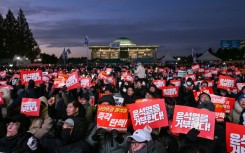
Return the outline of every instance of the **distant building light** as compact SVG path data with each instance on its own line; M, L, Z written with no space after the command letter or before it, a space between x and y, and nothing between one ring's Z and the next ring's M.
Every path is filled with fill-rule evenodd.
M10 67L13 67L13 64L9 64Z

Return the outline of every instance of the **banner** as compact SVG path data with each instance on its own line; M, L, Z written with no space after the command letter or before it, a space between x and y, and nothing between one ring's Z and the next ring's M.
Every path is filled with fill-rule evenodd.
M41 103L40 99L26 98L22 98L21 109L21 113L26 115L27 116L39 116L40 112L40 107Z
M228 76L220 75L218 81L217 87L222 89L226 89L227 90L229 88L233 88L234 87L236 83L236 79Z
M162 89L165 85L166 87L166 80L153 80L152 83L155 84L158 89Z
M168 119L166 111L164 99L159 99L155 100L151 100L147 102L143 102L131 104L128 105L129 110L131 117L134 130L141 129L142 129L147 125L151 127L152 128L157 128L161 127L168 126Z
M236 86L238 90L239 93L242 89L243 86L244 88L245 84L245 83L237 83Z
M98 78L99 79L107 79L108 75L106 72L102 71L100 73L99 71Z
M212 77L212 73L210 72L206 72L202 75L206 78L211 78Z
M76 88L80 86L80 85L77 72L74 72L71 74L70 75L66 81L67 90L75 89Z
M105 73L106 71L106 74L110 75L113 70L112 68L106 68Z
M29 80L34 80L35 82L35 84L39 84L43 83L42 76L42 71L40 70L36 70L38 71L33 70L29 71L21 70L21 76L20 74L21 78L21 81L23 85L24 85L28 84Z
M232 98L220 96L212 94L210 94L211 98L211 100L216 106L216 104L220 104L224 106L223 107L225 111L225 113L229 113L227 114L231 113L232 110L235 102L235 98Z
M47 75L43 75L42 79L44 83L49 83L50 77Z
M61 88L65 85L66 79L64 78L55 78L54 80L53 87L57 88Z
M204 68L199 68L199 73L203 73L204 72Z
M206 93L210 95L210 94L214 94L214 92L212 88L213 87L205 87L207 88L203 88L198 91L194 90L193 89L193 94L196 101L198 101L199 95L202 93Z
M188 80L186 79L191 78L193 80L191 81L196 81L196 74L188 74L185 76L185 80Z
M4 104L3 95L4 94L0 92L0 105Z
M187 73L187 71L179 70L178 71L178 77L185 77Z
M245 135L244 130L245 132L245 126L231 123L226 122L226 148L227 152L232 153L244 153L245 151Z
M5 76L6 78L6 72L4 71L0 71L0 77L4 78Z
M7 81L3 80L0 80L0 85L7 85Z
M200 67L200 65L199 64L195 64L191 66L191 69L194 71L198 71Z
M187 134L190 129L195 128L200 131L198 137L200 137L213 140L214 139L215 121L215 113L204 109L200 109L186 106L175 105L173 120L172 127L172 131L176 133L182 133Z
M88 78L82 77L81 76L80 81L81 88L87 88L87 89L91 87L91 81L92 81L91 77Z
M162 90L162 96L165 97L178 97L179 89L179 87L173 86L169 86L167 87L163 87Z
M126 132L127 131L128 115L128 109L125 107L117 106L99 105L98 104L97 115L97 128L102 128L106 129L110 131L110 130L115 129L122 132Z
M179 80L170 80L170 84L174 84L176 86L180 87L181 85L181 81Z

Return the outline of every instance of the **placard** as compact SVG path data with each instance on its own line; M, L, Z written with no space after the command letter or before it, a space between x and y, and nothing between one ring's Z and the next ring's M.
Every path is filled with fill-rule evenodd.
M39 84L43 83L42 76L42 71L40 70L36 70L38 71L32 70L28 71L22 70L21 73L21 81L23 85L24 85L28 84L29 80L34 80L35 84Z
M40 107L41 103L40 99L26 98L22 98L21 109L21 113L26 115L29 116L39 116L40 114Z

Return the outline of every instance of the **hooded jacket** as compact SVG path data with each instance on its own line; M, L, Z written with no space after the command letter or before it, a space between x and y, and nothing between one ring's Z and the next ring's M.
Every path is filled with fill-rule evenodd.
M48 111L48 106L47 99L43 96L39 98L42 101L40 102L44 105L41 108L40 112L40 116L36 117L31 117L31 125L28 132L32 133L36 138L41 139L46 133L50 132L53 126L54 120L49 116Z

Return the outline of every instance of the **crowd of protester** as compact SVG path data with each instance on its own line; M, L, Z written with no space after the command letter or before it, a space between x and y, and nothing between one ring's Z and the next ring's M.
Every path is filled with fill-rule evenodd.
M218 74L214 75L210 78L205 78L200 72L195 72L197 80L201 81L198 85L190 78L179 77L176 70L181 68L174 66L167 67L163 66L136 64L127 65L90 65L86 70L86 66L24 68L2 68L2 71L6 72L5 76L0 76L0 81L6 81L11 88L7 89L0 85L0 91L3 95L3 104L1 104L0 123L0 152L13 153L39 152L42 153L146 153L226 153L225 123L229 122L245 126L245 85L239 92L235 93L229 90L216 88L219 74L235 78L237 83L245 83L245 74L235 75L236 67L232 66L215 66L220 69ZM126 106L133 103L138 99L151 98L162 98L165 100L167 116L169 121L173 120L174 109L176 105L180 105L206 109L214 112L215 108L208 93L201 93L196 101L193 94L193 90L197 91L208 86L208 80L214 80L212 88L215 95L226 97L235 98L235 103L231 113L226 115L224 121L215 123L214 141L198 137L199 131L193 128L186 134L175 135L169 131L169 127L153 128L147 126L143 129L134 130L129 122L126 134L114 129L110 131L102 128L97 128L96 118L97 108L97 104L106 105L119 105ZM79 76L92 77L93 84L88 88L79 88L68 90L65 85L61 88L53 88L54 77L51 77L49 81L45 83L37 84L33 80L29 80L28 85L21 85L21 79L13 76L19 75L20 71L26 69L39 69L50 74L55 72L66 74L77 71ZM20 109L22 98L33 98L40 99L41 103L40 112L39 116L26 116L20 113ZM182 81L181 82L177 97L163 97L162 92L156 85L152 83L152 80L166 80L166 86L175 86L169 82L174 79ZM102 79L98 78L98 73L110 67L112 70L109 75L115 79L115 85ZM133 75L133 81L127 81L121 77L123 71ZM113 97L114 93L125 99L122 104L118 104ZM91 102L91 97L94 97L94 106ZM182 70L190 69L190 67L184 67ZM164 68L164 72L158 70Z

